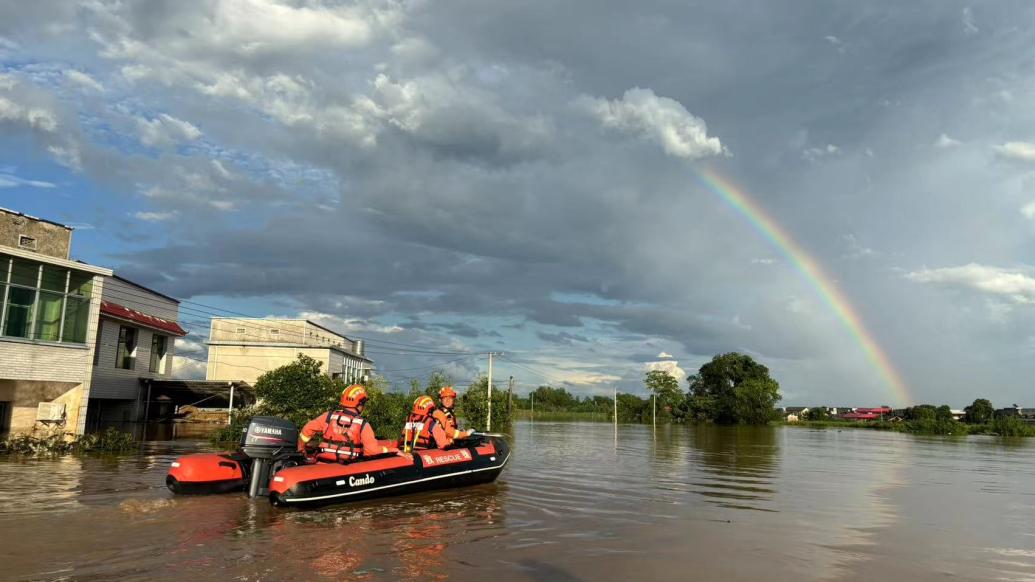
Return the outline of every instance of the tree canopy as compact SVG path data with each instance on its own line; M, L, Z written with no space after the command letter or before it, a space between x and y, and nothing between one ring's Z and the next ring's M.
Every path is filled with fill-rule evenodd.
M689 377L690 389L687 404L689 415L696 420L708 420L722 424L742 423L749 424L764 424L773 418L776 403L780 400L779 385L770 375L767 367L756 362L748 355L733 352L716 356L708 363L702 366L697 373Z
M987 399L980 398L974 400L972 404L964 409L965 416L964 417L965 422L972 424L983 424L988 423L992 419L994 412L994 408L991 402Z

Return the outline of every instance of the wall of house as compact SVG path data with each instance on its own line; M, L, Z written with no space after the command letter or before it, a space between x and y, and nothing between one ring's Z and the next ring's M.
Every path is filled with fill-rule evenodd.
M114 278L106 278L103 296L104 300L156 317L171 321L178 321L179 313L179 304L175 301L166 298L136 286Z
M209 345L206 380L241 381L253 384L262 373L294 362L299 354L304 354L322 363L322 371L327 372L330 362L331 349L270 346L238 345Z
M90 373L99 318L100 294L103 290L103 276L94 276L94 295L90 305L90 315L85 344L68 344L44 343L14 338L0 338L0 386L4 387L0 395L0 400L12 402L10 434L50 431L72 432L81 435L85 427L86 412L92 382ZM65 404L65 421L59 425L43 425L36 422L37 405L41 402L59 402Z
M70 255L71 230L62 226L41 221L19 214L0 209L0 245L33 251L43 255L64 259L68 259ZM27 235L37 240L37 246L34 250L19 246L20 235Z
M149 371L153 334L160 333L102 316L98 345L98 355L93 371L93 384L90 398L101 399L135 399L139 398L140 378L153 378L171 375L174 352L174 337L168 335L165 361L159 370L155 372ZM133 369L125 369L117 367L118 343L121 326L132 327L137 330L137 354Z

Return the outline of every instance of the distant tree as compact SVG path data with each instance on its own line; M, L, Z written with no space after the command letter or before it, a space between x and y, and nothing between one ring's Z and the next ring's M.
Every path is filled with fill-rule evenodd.
M650 370L645 375L644 384L649 393L656 397L659 416L672 416L683 417L683 406L685 398L679 387L678 380L666 371L658 370Z
M965 414L964 418L965 422L972 424L985 424L991 421L994 413L994 409L992 403L987 399L979 399L974 400L972 404L964 409Z
M690 416L698 420L707 419L717 423L728 424L740 422L764 424L772 418L775 405L781 398L778 383L770 377L768 368L756 362L749 356L733 352L716 356L708 363L702 366L696 374L689 377L690 389L687 406Z
M807 414L808 420L815 421L823 421L829 419L829 414L826 406L820 406L819 407L811 408Z
M466 426L480 430L485 430L488 416L487 393L488 379L482 376L468 388L466 392L460 396L457 411L458 416L462 417ZM492 393L492 430L503 430L511 424L511 413L508 409L507 404L508 397L506 390L501 390L494 384L494 389ZM536 404L538 410L538 395Z

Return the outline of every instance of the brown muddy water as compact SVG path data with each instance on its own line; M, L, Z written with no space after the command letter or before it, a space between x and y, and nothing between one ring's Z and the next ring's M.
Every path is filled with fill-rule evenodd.
M952 440L873 431L782 428L661 427L621 426L616 450L611 425L586 423L520 423L515 427L514 452L509 466L496 484L303 511L274 509L264 500L250 501L242 496L175 497L163 487L165 470L174 457L205 446L184 441L147 443L141 455L116 458L66 458L55 460L0 459L0 578L7 580L456 580L460 581L677 580L1035 580L1035 441L1004 441L987 437Z

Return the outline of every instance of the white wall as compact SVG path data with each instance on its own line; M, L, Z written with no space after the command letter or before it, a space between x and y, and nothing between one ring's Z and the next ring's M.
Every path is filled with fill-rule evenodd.
M171 375L174 352L174 337L167 336L167 350L164 365L157 373L149 372L152 336L157 332L108 318L102 316L97 363L93 370L93 384L90 397L112 399L138 399L140 387L139 379ZM137 330L137 351L133 369L124 369L117 367L118 341L121 326L132 327Z
M179 305L174 301L109 276L105 281L102 297L104 301L115 303L131 309L170 321L178 321Z

